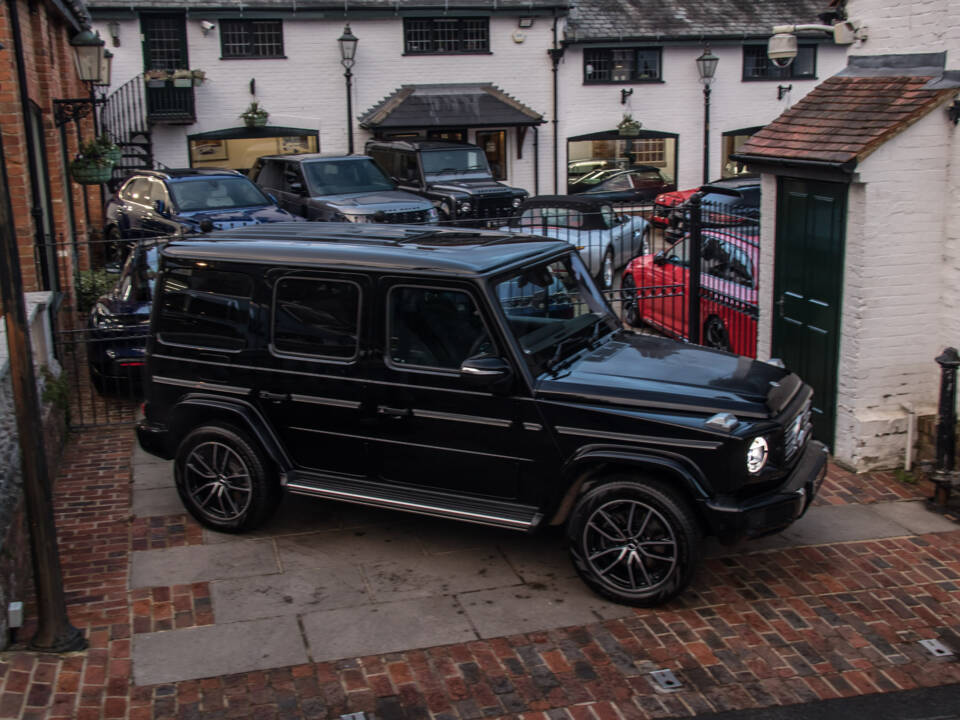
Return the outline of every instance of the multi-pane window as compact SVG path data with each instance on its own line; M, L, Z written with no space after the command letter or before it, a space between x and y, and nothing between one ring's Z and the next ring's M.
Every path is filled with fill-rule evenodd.
M666 163L666 152L665 148L666 144L663 138L635 140L631 141L631 146L629 152L634 164L649 165L663 167Z
M220 20L221 55L225 58L271 58L284 57L282 20Z
M661 47L647 47L645 48L589 48L584 50L584 83L630 82L661 81Z
M798 53L791 65L785 68L778 67L768 59L766 45L743 45L743 80L815 79L816 75L816 44L801 44L798 48Z
M404 22L404 30L405 52L409 54L440 53L489 53L489 18L406 18Z

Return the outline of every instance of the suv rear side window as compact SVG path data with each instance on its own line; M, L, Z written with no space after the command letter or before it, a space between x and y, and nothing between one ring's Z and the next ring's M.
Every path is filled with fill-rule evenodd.
M360 301L360 288L355 282L309 278L287 277L278 282L275 290L273 314L273 348L278 352L348 360L357 356Z
M164 273L160 302L157 337L163 344L240 352L246 347L251 305L252 281L246 274L195 268L173 268Z
M491 341L479 312L472 298L466 292L433 288L398 286L390 291L388 303L390 360L397 365L416 366L454 370L458 369L466 358L492 350Z
M256 175L252 178L260 187L269 191L277 191L281 190L283 186L282 177L282 166L281 162L270 160L262 160L260 166L255 171Z

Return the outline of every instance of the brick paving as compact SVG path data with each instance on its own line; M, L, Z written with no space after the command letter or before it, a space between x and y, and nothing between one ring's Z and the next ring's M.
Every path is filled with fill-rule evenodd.
M960 531L754 553L706 561L688 594L664 608L637 611L624 619L474 642L145 687L131 685L130 643L133 634L213 623L208 583L128 591L129 551L203 543L201 528L185 515L140 519L130 517L130 431L101 429L74 435L67 449L54 492L70 618L89 637L89 650L60 658L16 649L0 654L0 718L263 718L336 717L345 712L368 711L384 719L504 717L595 720L692 716L697 713L801 703L813 700L960 683L960 662L930 657L917 641L936 637L960 649ZM928 484L902 485L886 472L857 477L832 466L820 504L867 503L929 496ZM684 685L678 692L656 691L648 674L655 668L671 668Z

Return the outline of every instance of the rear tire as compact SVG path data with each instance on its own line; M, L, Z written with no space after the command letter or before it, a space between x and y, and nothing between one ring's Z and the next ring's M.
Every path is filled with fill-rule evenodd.
M615 276L615 263L613 249L608 247L603 258L597 280L601 290L612 290Z
M175 460L175 476L177 489L187 511L202 524L220 532L238 533L256 528L266 521L276 508L281 494L275 471L257 444L243 431L228 425L209 425L196 428L181 441Z
M632 327L638 327L643 324L641 320L638 305L638 295L634 279L632 273L627 272L622 279L621 308L621 314L623 322Z
M685 589L692 579L700 560L702 540L700 526L687 501L671 485L659 480L613 476L609 481L590 490L578 501L568 522L567 531L572 563L583 581L596 593L617 603L634 606L655 606L672 599Z

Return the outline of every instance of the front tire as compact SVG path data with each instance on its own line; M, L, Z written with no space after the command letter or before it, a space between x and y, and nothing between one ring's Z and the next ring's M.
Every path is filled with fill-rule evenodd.
M628 271L624 276L622 280L621 307L621 313L623 321L628 325L632 327L638 327L642 324L639 311L638 302L638 294L632 273Z
M601 265L600 271L597 279L600 286L601 290L609 290L613 288L615 272L615 263L613 249L608 247L604 255Z
M587 492L576 504L567 527L567 532L572 563L582 579L594 592L617 603L634 606L656 606L673 598L685 589L692 579L701 555L701 533L699 525L687 501L674 489L664 482L650 479L631 480L624 476L617 476Z
M280 490L274 471L257 444L239 429L226 425L209 425L195 429L183 439L178 449L175 461L175 475L177 490L188 512L202 524L217 531L237 533L253 529L265 522L274 511L280 499Z

